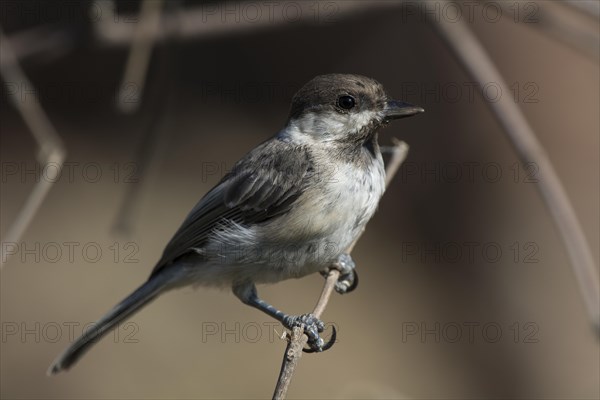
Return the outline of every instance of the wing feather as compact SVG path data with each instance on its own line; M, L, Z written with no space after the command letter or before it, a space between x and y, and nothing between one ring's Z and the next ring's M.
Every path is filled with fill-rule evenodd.
M177 258L197 249L201 249L215 230L224 223L233 222L243 225L261 223L288 211L302 194L313 171L309 152L305 147L287 142L276 137L265 142L249 153L236 164L231 172L226 176L196 204L166 247L162 257L153 271L153 275Z

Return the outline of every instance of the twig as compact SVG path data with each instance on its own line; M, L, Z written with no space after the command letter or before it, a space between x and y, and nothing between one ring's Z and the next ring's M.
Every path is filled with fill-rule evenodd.
M32 134L38 145L37 159L44 167L51 165L57 168L48 168L48 175L36 183L13 223L4 238L2 248L0 252L0 270L10 254L4 250L19 240L31 222L53 184L57 181L66 153L61 139L42 107L37 100L22 101L19 97L20 90L12 93L8 90L10 98ZM2 61L0 65L0 74L6 85L22 85L23 92L30 93L36 93L33 86L21 68L17 56L13 50L10 42L6 38L0 26L0 57Z
M304 333L302 327L296 327L292 331L289 341L285 351L279 376L273 396L273 399L284 399L288 389L294 372L302 355L302 350L306 344L308 339ZM396 139L392 139L394 145L381 150L392 153L386 168L386 186L387 188L400 166L405 159L408 152L409 146L404 142ZM327 305L339 276L339 271L332 268L328 275L320 297L314 309L313 314L318 318L320 318ZM346 250L347 253L350 253L362 235L362 232Z
M175 37L179 40L188 40L198 38L204 38L237 33L241 34L259 29L266 29L304 22L326 24L336 22L345 17L367 11L396 8L402 4L400 2L338 1L324 2L315 7L315 3L286 1L275 2L268 9L263 7L261 17L254 19L242 17L245 1L229 1L226 3L184 7L173 11L162 13L160 25L162 29L146 30L142 32L145 40L162 41L170 36ZM102 18L96 23L92 24L95 35L102 44L110 46L127 46L136 39L136 24L130 22L139 20L137 15L124 13L114 18ZM94 8L98 8L101 15L115 15L114 1L101 1L92 3ZM296 16L292 17L286 11L288 4L293 9Z
M581 18L575 18L571 13L565 12L565 7L573 8L580 12L588 11L585 16L598 19L592 13L593 5L580 0L571 2L563 0L554 2L542 1L521 0L507 1L483 0L486 4L500 7L503 11L502 16L509 18L515 18L516 10L523 10L521 17L526 27L538 30L596 62L600 54L600 38L598 34L597 24L582 23Z
M600 4L596 1L590 0L592 1L572 0L563 0L563 2L569 6L574 8L583 13L595 19L600 18Z
M598 273L590 249L572 206L557 174L551 162L532 129L516 104L510 96L502 96L499 100L488 104L513 145L522 163L532 163L538 167L539 177L537 187L559 231L570 258L591 323L596 330L600 332L600 293ZM434 19L439 33L471 76L482 86L489 82L494 82L501 88L503 93L508 93L509 89L497 68L475 36L462 21L449 22L443 18Z
M173 68L178 59L177 44L168 36L161 46L157 46L152 61L155 66L145 77L146 71L138 73L145 76L135 81L135 88L140 89L133 100L139 104L127 110L127 112L134 112L142 103L141 91L144 93L144 109L136 110L147 118L142 127L143 134L140 139L134 160L136 168L136 181L126 187L124 195L111 229L112 233L127 236L133 232L140 207L142 193L153 167L161 157L161 153L165 147L166 135L162 134L166 131L167 120L169 115L168 111L174 100L174 93L176 83L171 78L174 72ZM170 0L164 3L164 10L156 10L152 13L173 12L181 7L181 2L177 0ZM132 83L125 78L122 82L121 89ZM153 15L144 17L143 11L139 18L154 19L158 17ZM172 29L167 26L160 26L160 29ZM159 25L153 22L154 30ZM146 62L143 68L149 67ZM130 55L134 51L132 47Z
M65 56L77 46L78 42L83 40L82 36L75 31L75 28L66 27L50 23L20 30L5 36L2 39L8 41L16 59L22 62L29 59L42 60L45 64L50 61L54 61L58 58ZM9 63L12 61L3 57L0 60L0 64Z
M151 33L159 30L161 19L162 0L144 0L141 7L139 21L134 32L126 65L119 92L117 106L120 111L124 113L133 113L139 108L141 101L151 56L156 36ZM131 99L131 88L135 89L134 99Z

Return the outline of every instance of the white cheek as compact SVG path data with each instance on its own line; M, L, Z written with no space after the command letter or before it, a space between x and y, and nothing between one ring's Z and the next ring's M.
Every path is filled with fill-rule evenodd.
M337 137L344 135L344 136L349 134L358 132L366 126L370 124L377 115L374 111L362 111L355 114L340 114L338 113L332 114L323 120L325 120L325 124L328 128L329 133Z
M378 113L374 111L362 111L352 115L350 119L353 126L358 127L357 131L368 125L374 120L378 118Z
M356 133L369 124L378 117L377 112L371 111L362 111L355 114L342 114L333 112L325 115L319 115L312 113L306 114L291 122L290 130L317 137L321 140L332 140L352 133Z

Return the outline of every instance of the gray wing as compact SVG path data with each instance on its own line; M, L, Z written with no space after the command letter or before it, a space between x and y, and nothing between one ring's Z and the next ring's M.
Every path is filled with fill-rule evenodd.
M288 211L304 191L309 177L314 173L309 154L305 147L291 144L276 137L265 142L249 153L235 165L232 171L228 174L196 204L167 246L160 261L152 272L152 276L172 261L196 248L202 248L213 231L225 221L231 221L243 225L261 223Z

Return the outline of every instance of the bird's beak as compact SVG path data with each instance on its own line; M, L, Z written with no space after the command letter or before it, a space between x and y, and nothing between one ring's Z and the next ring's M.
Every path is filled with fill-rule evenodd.
M403 118L415 115L421 113L425 111L422 107L417 106L407 103L395 100L388 100L386 104L384 112L385 116L385 120L390 120Z

